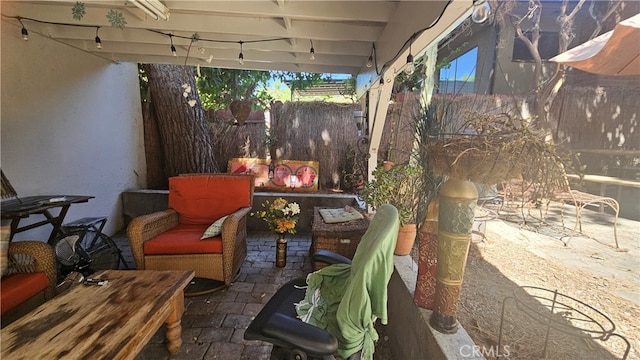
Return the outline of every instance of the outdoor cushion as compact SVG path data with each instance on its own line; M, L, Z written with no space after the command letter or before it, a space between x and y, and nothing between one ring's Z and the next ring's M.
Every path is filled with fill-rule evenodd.
M47 276L44 272L38 272L36 273L18 273L5 276L2 277L0 286L2 290L0 293L0 304L1 314L3 315L47 288L50 284L49 278Z
M179 224L178 226L163 233L143 243L143 250L145 255L160 255L183 254L201 254L222 253L222 238L219 236L202 240L200 239L207 225L185 225Z
M354 220L359 220L363 219L363 215L357 210L349 206L342 208L320 209L319 212L322 217L324 222L328 224L346 222Z
M224 221L228 216L225 216L217 220L205 230L204 234L202 235L201 240L221 235Z
M179 176L169 178L169 191L168 206L179 213L179 224L198 224L208 226L221 217L232 213L243 207L251 207L252 202L250 189L252 184L253 177L215 174L210 176ZM202 231L198 237L202 236Z

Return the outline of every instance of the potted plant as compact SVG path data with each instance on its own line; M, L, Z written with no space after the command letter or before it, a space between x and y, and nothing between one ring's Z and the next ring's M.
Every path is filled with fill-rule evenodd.
M421 190L423 178L422 175L423 170L420 165L406 164L398 164L386 170L381 166L377 167L373 172L374 179L366 184L362 196L363 199L367 204L375 209L380 206L387 203L396 207L399 213L400 229L396 249L394 253L397 255L408 255L413 247L416 235L416 218L418 206L418 195Z

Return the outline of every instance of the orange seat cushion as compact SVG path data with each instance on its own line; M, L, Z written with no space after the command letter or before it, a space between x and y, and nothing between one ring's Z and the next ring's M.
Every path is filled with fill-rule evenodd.
M169 178L169 191L168 206L179 213L179 224L199 224L208 226L221 217L228 215L242 208L251 206L251 188L253 180L253 176L214 174L216 175L201 175L179 176Z
M222 253L222 240L221 236L214 237L201 240L201 238L208 225L187 225L179 224L178 226L163 233L143 243L143 251L145 255L165 255L188 254L199 254Z
M7 275L2 277L0 284L0 307L2 315L8 312L31 298L47 288L50 284L49 280L44 272L38 272L36 273L24 273Z

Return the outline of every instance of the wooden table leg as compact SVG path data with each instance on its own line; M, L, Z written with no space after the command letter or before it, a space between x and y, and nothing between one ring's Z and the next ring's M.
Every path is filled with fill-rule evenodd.
M167 346L168 351L172 354L174 354L178 352L182 344L181 334L182 330L181 323L181 318L184 311L184 296L183 292L179 292L174 298L171 305L172 309L166 321L167 328L166 333L166 337L168 341Z

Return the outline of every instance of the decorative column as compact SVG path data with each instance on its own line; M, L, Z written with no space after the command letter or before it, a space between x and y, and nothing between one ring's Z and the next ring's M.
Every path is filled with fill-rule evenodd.
M420 307L431 310L433 308L436 284L437 257L438 239L438 215L439 201L437 196L431 200L428 207L426 218L419 232L418 268L418 272L414 297L414 303Z
M471 240L474 217L474 211L478 196L476 186L472 182L451 178L439 190L438 242L436 287L433 312L429 323L437 330L444 333L456 333L458 328L456 315L459 297L469 248Z

